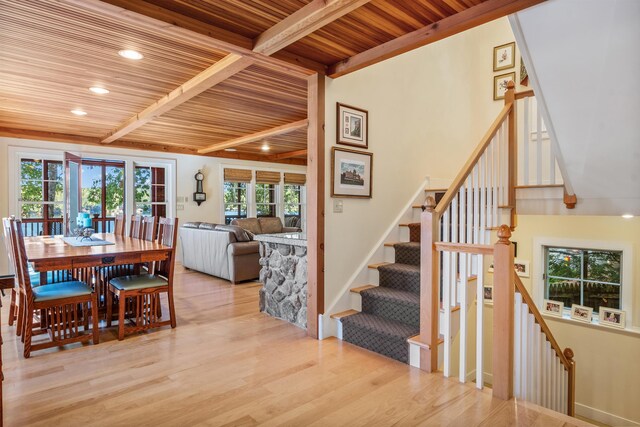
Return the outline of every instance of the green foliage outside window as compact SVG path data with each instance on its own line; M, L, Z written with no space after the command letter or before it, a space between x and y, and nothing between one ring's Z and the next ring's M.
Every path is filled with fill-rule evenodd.
M564 302L565 306L569 307L573 304L591 306L596 314L601 306L619 309L621 305L621 265L622 251L610 251L553 247L547 247L546 252L546 296L550 299Z

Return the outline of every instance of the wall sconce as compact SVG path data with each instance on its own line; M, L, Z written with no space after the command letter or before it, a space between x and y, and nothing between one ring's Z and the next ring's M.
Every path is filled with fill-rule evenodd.
M195 176L196 184L196 192L194 192L193 199L199 206L202 202L206 201L206 194L203 190L203 184L204 174L199 169Z

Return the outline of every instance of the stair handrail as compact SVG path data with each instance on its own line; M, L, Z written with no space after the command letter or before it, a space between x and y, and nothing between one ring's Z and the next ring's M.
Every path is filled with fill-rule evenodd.
M574 416L575 412L575 361L573 360L574 354L571 348L565 348L563 352L533 300L524 285L519 276L515 275L515 291L520 293L528 308L528 310L534 317L535 322L539 325L542 332L566 370L569 376L568 393L568 416Z
M511 80L507 85L507 90L505 94L505 104L487 132L483 136L471 155L454 180L437 206L433 197L429 196L422 207L421 226L421 308L419 340L424 344L420 357L420 368L429 372L435 372L437 368L437 347L439 339L438 325L439 305L439 287L438 252L434 244L439 238L439 224L445 210L449 208L456 195L503 124L508 120L509 127L508 142L508 205L515 205L515 188L517 176L516 135L516 122L515 83ZM511 211L511 226L515 226L515 206Z

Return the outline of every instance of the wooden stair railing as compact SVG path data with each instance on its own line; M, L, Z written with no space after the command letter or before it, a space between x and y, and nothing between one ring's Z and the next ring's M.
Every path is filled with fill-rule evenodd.
M521 345L515 349L515 384L514 393L516 397L526 400L557 411L567 413L570 417L575 415L575 364L573 351L568 347L563 351L558 344L541 314L519 277L515 274L516 305L515 326L516 342ZM543 337L544 342L534 340ZM534 324L540 328L539 334ZM526 317L525 312L531 315Z
M490 232L502 223L503 206L508 206L509 225L514 228L516 219L515 199L516 157L516 109L514 83L510 82L505 97L505 105L437 205L431 196L427 197L421 217L421 323L420 340L430 348L421 350L421 368L430 372L437 370L437 344L439 333L438 319L440 298L439 293L441 282L443 288L457 288L457 274L461 258L457 252L442 252L443 268L441 272L437 252L434 245L436 241L469 244L489 244ZM474 256L466 256L464 260L466 272L481 271L476 266ZM456 306L456 297L445 303L445 320L449 322L447 306ZM445 354L449 352L450 341L445 338ZM450 374L445 368L445 375Z
M533 90L517 94L511 81L505 96L505 105L437 205L431 196L427 197L421 217L421 301L420 334L414 341L420 344L420 368L429 372L437 371L440 334L444 335L443 349L444 355L443 373L447 377L451 375L450 357L453 338L451 316L453 307L460 306L460 366L466 367L467 310L472 298L466 294L471 290L467 277L477 274L476 289L477 306L476 355L476 387L483 388L482 359L484 256L491 253L494 258L493 318L493 395L502 399L510 399L514 394L514 344L515 280L513 248L509 240L517 221L515 191L517 180L517 163L516 100L533 96ZM490 245L491 232L498 228L498 243ZM460 382L466 382L466 369L459 369ZM574 366L563 353L562 366ZM444 310L441 330L439 315L441 300ZM569 369L571 376L567 382L574 381L573 367Z

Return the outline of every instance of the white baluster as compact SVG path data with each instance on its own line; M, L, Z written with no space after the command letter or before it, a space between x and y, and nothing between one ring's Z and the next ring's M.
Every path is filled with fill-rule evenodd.
M492 194L493 202L492 200L493 208L493 220L492 227L498 227L500 220L498 214L498 208L499 204L498 195L498 191L499 173L500 163L498 138L494 137L492 142L493 150L493 166L492 183L493 189Z
M542 183L542 124L541 113L540 109L536 109L536 113L537 137L536 149L537 163L537 176L536 183L540 186Z
M478 167L480 195L480 204L479 208L480 212L480 218L479 222L480 226L478 243L485 244L486 214L486 153L481 156Z
M521 348L521 398L526 400L528 395L529 377L528 373L530 369L530 359L531 349L529 345L528 328L528 317L529 313L527 304L523 303L520 307L520 314L521 322L520 326L521 330L520 334L522 343Z
M472 171L474 183L473 188L473 243L478 243L479 239L479 186L478 165L476 164Z
M522 148L523 156L523 184L528 186L529 182L529 162L530 164L529 148L530 132L529 125L530 127L529 120L530 110L529 106L530 102L530 98L528 97L523 100L524 107L523 110L523 150Z
M527 379L528 389L526 399L528 401L534 401L535 395L536 383L534 373L535 365L537 357L535 350L534 327L534 319L533 315L529 314L527 316L527 330L528 354L528 360Z
M537 343L536 353L537 355L536 367L537 387L536 399L534 403L542 406L542 400L544 386L542 373L543 367L544 349L543 342L545 339L543 334L542 334L540 326L536 322L535 327L535 336Z
M477 316L476 321L476 388L481 389L483 388L483 328L484 294L484 290L483 286L484 282L484 256L480 254L477 258L477 265L478 275L476 283L476 292L477 308L476 312Z
M487 162L485 175L486 173L487 209L487 227L489 228L493 227L493 201L492 197L493 185L492 178L493 180L493 141L487 146L486 157Z
M459 382L466 383L466 362L467 340L467 309L466 305L467 299L467 285L468 287L467 278L467 260L468 254L462 252L460 255L460 290L461 288L459 304L460 302L460 321L459 372Z
M522 343L523 339L521 331L522 318L521 317L522 296L518 291L515 294L514 319L514 383L513 381L514 389L514 396L517 398L523 398L521 387L522 382L521 377L523 369L522 362Z

